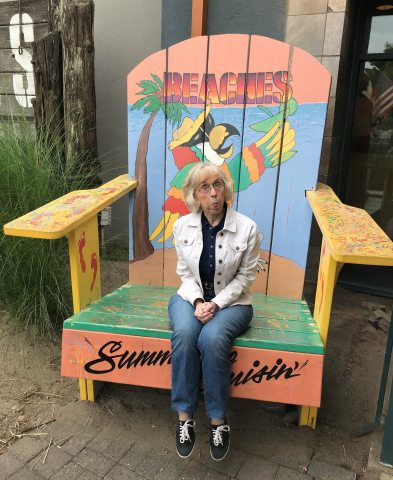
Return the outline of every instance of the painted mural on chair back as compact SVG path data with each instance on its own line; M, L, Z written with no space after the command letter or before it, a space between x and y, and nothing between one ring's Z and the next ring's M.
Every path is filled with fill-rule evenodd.
M129 175L138 179L140 183L130 202L130 282L135 283L179 285L176 273L176 253L173 242L173 224L179 217L189 213L182 194L182 185L189 170L198 162L210 162L219 166L232 181L234 189L232 207L256 221L263 236L261 244L261 267L252 290L273 295L300 298L302 294L312 214L305 197L305 191L316 186L330 84L330 74L318 61L304 51L265 37L233 34L193 38L151 55L132 70L128 77Z

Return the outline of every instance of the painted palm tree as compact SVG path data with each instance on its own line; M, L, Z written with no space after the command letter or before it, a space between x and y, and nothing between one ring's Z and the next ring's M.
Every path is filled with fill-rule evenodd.
M148 207L147 176L147 156L149 137L151 129L154 120L160 109L166 117L166 121L173 125L179 125L181 120L183 110L188 111L185 105L180 102L172 102L165 100L164 85L162 80L156 75L151 73L152 80L142 80L137 84L142 90L136 94L144 96L132 106L131 110L138 110L144 108L145 113L150 114L142 130L137 149L135 167L135 178L140 181L135 193L133 213L133 252L135 260L141 260L152 254L154 250L149 238L149 229L148 220L149 216Z

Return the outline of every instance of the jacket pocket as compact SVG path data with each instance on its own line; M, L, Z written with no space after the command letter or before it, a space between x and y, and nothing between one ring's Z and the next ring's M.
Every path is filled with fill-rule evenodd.
M244 252L247 248L247 243L245 242L231 242L230 244L229 242L230 251L233 253L239 253Z
M196 237L188 236L181 237L177 239L179 244L182 248L186 248L191 246L194 244L195 238Z

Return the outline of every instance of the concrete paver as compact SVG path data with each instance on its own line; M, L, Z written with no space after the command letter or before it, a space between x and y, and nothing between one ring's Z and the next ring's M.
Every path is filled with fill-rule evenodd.
M264 480L274 480L274 479L279 467L279 465L273 463L257 457L249 455L246 459L239 471L236 477L239 480L260 480L262 472Z
M280 466L278 470L274 480L314 480L314 477L304 473L300 473L289 468L288 467Z
M139 443L137 443L120 459L119 463L129 469L135 471L139 466L147 457L150 451L151 447L147 445Z
M72 458L68 453L54 445L49 448L47 455L43 452L29 462L28 465L31 469L43 477L47 479L51 479L54 474L59 470L66 464L70 462Z
M98 434L102 430L97 427L93 427L91 425L76 435L68 439L62 446L65 451L71 455L74 456L81 452Z
M25 436L9 448L8 452L13 454L25 463L29 461L35 457L47 447L47 445L42 439L35 437L31 437ZM0 459L1 462L1 456Z
M104 477L104 480L144 480L144 477L143 477L132 471L123 466L118 464Z
M147 432L144 422L131 423L131 417L125 417L118 411L111 416L103 413L104 409L81 402L64 407L65 412L59 411L55 422L51 424L43 438L26 436L19 440L0 457L0 480L150 480L262 480L347 480L355 479L355 474L343 468L314 460L310 463L308 473L301 468L309 464L314 450L304 445L289 445L289 439L284 437L283 445L265 440L267 434L245 429L239 432L227 458L221 462L215 462L210 458L207 429L200 430L194 454L188 459L180 459L175 451L173 434L174 423L163 424L154 434ZM147 412L147 422L153 422L152 418L160 414ZM47 445L52 437L53 443L45 457ZM120 418L129 422L129 426L122 422Z
M297 444L292 444L290 449L287 448L287 445L283 444L274 444L275 451L270 453L268 457L267 455L266 448L263 453L263 457L271 461L295 470L301 473L303 469L302 468L303 466L307 466L311 460L314 453L314 449L305 445Z
M352 472L341 467L314 460L310 464L308 470L308 474L322 480L356 480L356 474Z
M169 480L178 479L186 469L191 459L182 459L176 454L178 453L173 453L170 458L170 459L165 466L161 467L156 475L154 480Z
M91 442L88 446L98 452L106 453L111 446L120 436L126 432L126 431L121 423L117 421L112 421L101 430L98 434Z
M114 440L110 442L108 446L104 449L97 450L97 443L95 440L90 443L89 447L101 452L107 457L117 462L125 455L136 442L138 438L134 433L126 430L121 430L120 434ZM101 441L98 447L102 447L106 443L103 439L103 432L101 435Z
M135 470L135 472L144 477L148 478L152 478L159 472L161 468L165 466L171 458L171 452L166 449L152 449L144 460L138 466Z
M33 471L28 467L25 466L19 470L10 477L7 478L10 480L43 480L44 478L37 473Z
M102 455L102 453L96 451L88 447L87 447L78 454L74 459L75 462L91 471L96 474L103 477L116 465L116 462Z
M53 443L61 446L65 443L71 438L80 432L83 427L78 423L69 419L65 418L60 422L56 422L52 423L48 426L47 433L51 435L53 439Z
M227 475L220 473L217 472L217 471L209 470L203 479L204 480L231 480L234 478Z
M201 460L206 466L212 470L219 472L230 477L236 477L247 456L247 454L243 452L236 448L231 447L230 452L226 458L223 461L217 462L212 459L210 455L209 445L207 441L201 448Z
M203 479L206 475L208 470L206 466L198 462L194 459L192 460L191 460L182 476L181 477L182 480L203 480Z
M51 479L52 480L98 480L102 478L89 470L76 463L72 461L67 464L54 475Z
M5 479L11 475L24 466L24 462L12 454L8 452L0 456L0 478L1 480Z

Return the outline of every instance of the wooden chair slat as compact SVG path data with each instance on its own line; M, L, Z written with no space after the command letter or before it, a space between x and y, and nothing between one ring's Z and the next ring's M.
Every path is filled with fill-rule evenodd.
M167 60L166 49L150 56L134 68L130 73L127 80L128 102L128 112L129 176L139 178L139 186L141 187L131 199L130 212L130 260L142 260L154 252L154 247L150 239L150 235L159 219L164 198L165 186L164 182L166 141L165 136L165 79ZM136 274L134 279L140 283L150 283L149 271L145 269L140 279ZM156 285L162 285L162 259L160 263L156 258L156 263L161 266L159 273L154 279ZM153 197L149 194L152 190L156 193Z
M283 142L275 212L272 251L280 256L272 256L269 272L268 294L278 294L288 297L298 298L302 296L312 215L305 196L305 191L316 186L330 86L330 73L314 57L295 47L292 52L290 68L291 89L288 93L286 120L286 126L293 135L293 147L288 151L295 153L288 161L284 161L288 148L287 144L292 138L289 133ZM287 269L285 269L280 261L282 257L287 257ZM288 273L290 267L292 274Z
M164 280L165 285L179 286L179 279L176 273L177 259L173 241L173 226L178 217L188 212L183 197L181 188L188 166L199 160L195 155L196 147L184 148L184 135L190 136L190 132L196 133L200 127L195 128L195 122L199 119L203 122L205 118L205 108L206 104L205 91L200 86L207 70L208 44L209 38L205 36L190 39L172 46L168 50L168 89L167 104L169 111L182 105L182 111L176 119L168 116L166 122L166 145L167 151L166 155L165 186L165 204L161 214L167 215L167 221L163 246Z
M244 115L246 106L246 80L248 72L248 61L250 36L239 34L227 34L209 36L208 75L207 109L210 108L209 114L214 120L217 129L222 124L229 131L229 135L220 148L232 147L232 154L217 155L217 163L234 185L234 196L230 205L237 210L239 193L237 187L241 173L241 164L233 160L240 156L241 149L244 143ZM213 161L210 155L205 151L205 161ZM231 163L232 168L228 167Z
M65 322L64 328L70 329L106 331L121 334L144 336L156 336L160 338L171 338L171 330L167 313L167 302L168 294L172 293L173 289L169 287L161 287L125 286L106 296L87 307L81 312ZM255 348L279 348L285 351L298 351L314 353L321 353L322 344L320 339L318 330L307 307L300 302L296 304L291 304L284 302L281 306L278 299L274 302L270 302L270 309L256 306L253 320L248 330L238 338L237 346L247 346ZM256 305L264 304L264 295L255 294Z
M319 184L317 191L307 191L307 196L318 223L335 259L340 262L363 264L393 266L393 243L383 230L378 226L364 210L343 204L328 186ZM357 221L347 222L349 217Z
M271 240L274 214L275 194L277 186L278 170L277 163L272 163L275 154L269 152L275 148L271 144L280 145L281 134L280 127L272 137L271 133L274 125L282 125L284 112L279 111L280 104L284 99L281 85L281 90L275 85L274 80L277 76L277 72L288 71L289 57L289 45L266 37L252 36L250 46L249 57L246 106L244 121L244 136L242 154L242 165L241 180L238 187L240 191L239 200L237 207L239 211L254 219L264 237L261 246L261 256L269 262L271 254ZM264 271L260 271L253 285L253 291L262 293L266 293L269 269L268 264Z
M134 190L137 186L137 182L128 180L127 175L122 175L95 189L74 191L63 196L23 216L4 225L4 232L8 235L46 239L57 239L66 235L70 232L90 219L95 217L102 210L128 192Z

